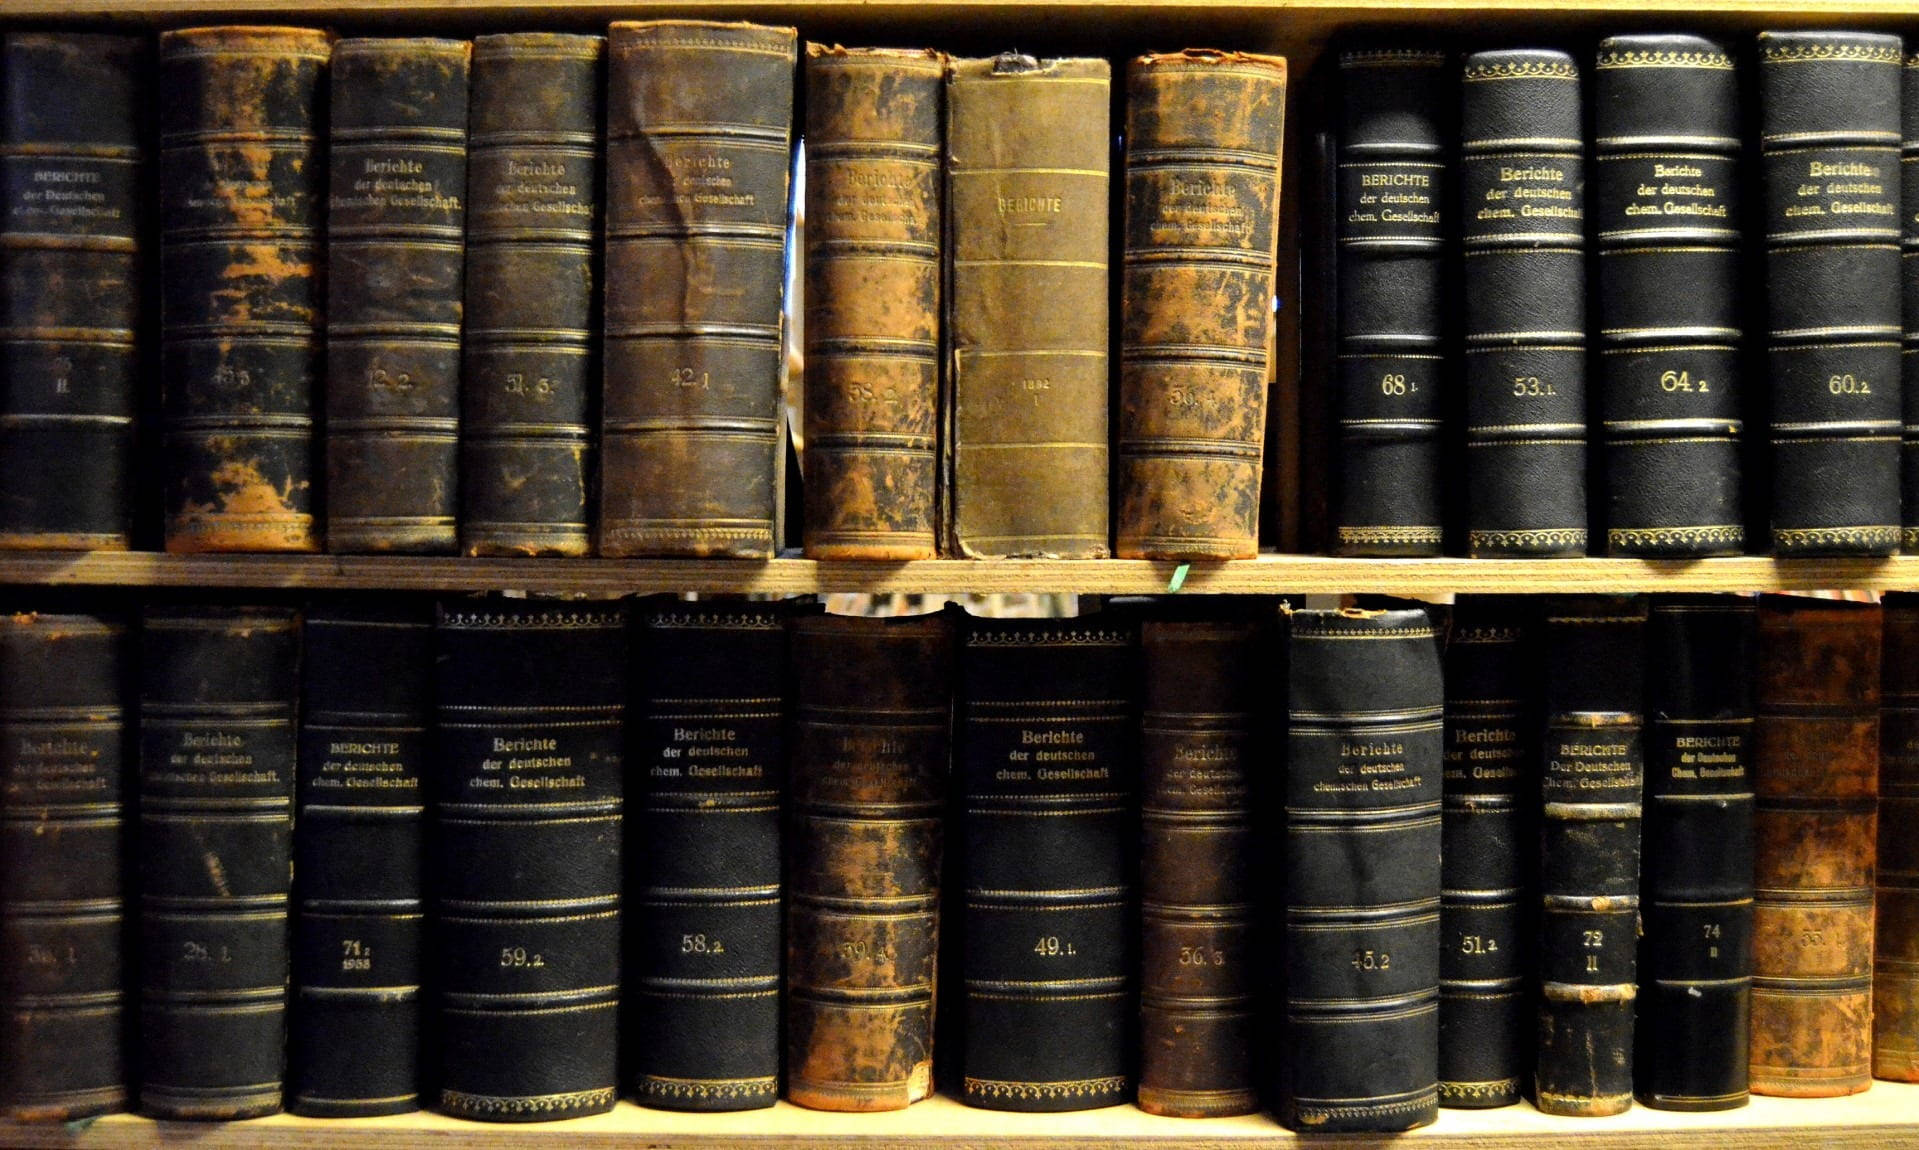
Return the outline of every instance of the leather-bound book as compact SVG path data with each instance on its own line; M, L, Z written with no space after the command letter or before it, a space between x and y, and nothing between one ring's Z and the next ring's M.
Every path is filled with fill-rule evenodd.
M933 1087L933 1008L939 934L943 823L949 761L954 612L898 618L874 618L813 613L794 617L790 630L793 698L786 940L786 1097L803 1107L840 1111L898 1110L929 1096Z
M136 338L143 316L139 254L146 154L142 107L148 86L146 42L134 36L14 31L0 38L0 549L126 550L131 544L134 434L140 363Z
M625 1080L629 1095L645 1105L684 1110L739 1110L772 1106L777 1099L780 1058L781 896L781 800L785 785L784 709L787 675L785 614L779 603L707 601L688 603L662 596L639 610L632 665L632 799L627 806L630 850L625 969Z
M589 551L588 489L594 356L595 259L599 232L603 36L519 32L475 37L472 56L463 358L460 385L460 544L467 556L584 555Z
M1465 58L1459 168L1464 342L1464 390L1468 549L1475 556L1526 557L1577 556L1586 552L1586 292L1584 147L1580 70L1570 55L1552 50L1515 49L1477 53Z
M607 1112L616 1102L620 953L621 847L626 650L623 613L616 604L486 598L441 604L437 626L435 777L428 785L432 815L429 902L437 1003L437 1107L456 1117L503 1122L555 1120Z
M295 780L298 620L293 610L260 607L152 606L144 612L140 655L138 880L140 887L140 1109L154 1118L228 1120L263 1116L281 1110L289 964L288 915Z
M1919 554L1919 52L1906 57L1901 81L1901 242L1902 326L1901 354L1902 416L1901 453L1902 552Z
M1815 1097L1855 1094L1870 1086L1871 994L1874 922L1873 887L1880 732L1882 609L1876 605L1770 596L1760 606L1756 680L1754 977L1750 1021L1750 1090L1756 1094Z
M1594 182L1592 193L1597 280L1593 324L1598 342L1597 417L1607 554L1695 557L1739 553L1744 543L1739 437L1741 432L1741 135L1739 91L1732 58L1715 42L1682 33L1617 36L1600 42L1593 70Z
M450 553L455 549L462 299L465 246L469 41L422 38L354 38L334 44L330 101L326 419L326 545L330 552Z
M1059 619L968 619L959 660L956 693L957 870L964 900L957 950L960 981L962 1101L972 1106L1015 1111L1074 1111L1122 1103L1134 1094L1134 846L1137 789L1133 732L1138 626L1129 618L1111 614Z
M316 1117L355 1117L413 1111L421 1106L421 1033L425 1019L422 969L425 958L424 882L424 784L433 668L432 615L425 605L342 602L312 606L305 612L294 867L295 905L288 1106L294 1113Z
M1545 710L1540 848L1539 1011L1533 1101L1545 1113L1584 1116L1617 1114L1631 1108L1643 779L1643 652L1646 605L1644 599L1593 596L1561 599L1548 605L1544 631Z
M99 616L23 613L0 616L0 969L0 1118L16 1121L72 1121L126 1108L129 1100L124 1013L123 787L127 762L123 694L129 666L125 625Z
M946 113L948 371L943 456L947 552L957 557L1101 558L1108 555L1108 300L1109 189L1113 139L1110 127L1110 64L1100 59L1041 59L1009 52L993 58L953 60L948 76Z
M845 49L809 43L806 50L805 405L804 542L808 556L832 559L921 559L935 556L942 251L942 102L947 60L935 50Z
M1772 546L1778 555L1888 555L1900 545L1901 312L1900 249L1901 39L1895 35L1855 32L1781 31L1758 34L1766 264L1772 489Z
M1655 599L1649 614L1646 650L1646 773L1635 1073L1637 1099L1650 1107L1672 1110L1724 1110L1746 1105L1753 918L1753 781L1750 767L1754 716L1752 669L1756 642L1755 606L1749 598Z
M1197 560L1255 557L1257 544L1279 213L1280 166L1287 74L1284 58L1205 49L1137 57L1126 66L1125 207L1115 533L1120 557Z
M1365 556L1433 556L1442 550L1441 415L1445 376L1442 268L1452 209L1446 169L1454 138L1448 108L1457 101L1447 53L1430 47L1360 47L1338 54L1339 124L1335 216L1337 341L1335 400L1339 434L1332 543L1339 554Z
M323 294L319 246L327 176L320 136L330 39L323 31L280 27L213 27L163 32L159 38L161 359L166 549L173 552L316 551L314 448Z
M1873 1077L1897 1081L1919 1082L1919 597L1898 593L1885 599L1880 801L1876 871L1876 910L1873 985Z
M797 31L788 27L668 20L613 23L609 33L604 331L599 550L606 556L772 557L779 483L782 296Z

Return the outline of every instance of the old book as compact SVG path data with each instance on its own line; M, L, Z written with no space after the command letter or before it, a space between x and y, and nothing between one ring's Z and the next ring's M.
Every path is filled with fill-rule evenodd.
M134 36L14 31L0 42L0 354L0 548L124 550L130 546L133 515L134 425L139 404L137 330L143 321L139 251L146 154L142 107L148 82L146 42Z
M164 31L159 38L161 325L166 549L173 552L316 551L314 445L323 292L317 266L327 178L319 134L330 41L326 32L299 28L219 27Z
M123 849L127 727L123 699L130 662L125 624L105 616L19 613L0 617L0 837L0 1020L0 1118L17 1121L72 1121L127 1108L129 1097L125 1041Z
M1270 352L1274 331L1275 254L1287 72L1284 58L1206 49L1136 57L1126 68L1125 228L1121 304L1116 535L1120 557L1195 560L1255 557L1257 541Z
M463 40L382 37L345 39L334 44L330 100L326 421L326 542L329 552L451 553L455 548L463 269L465 246L468 86L471 44Z
M1457 99L1447 53L1428 47L1360 47L1338 54L1338 145L1334 211L1337 335L1335 388L1339 438L1332 542L1339 554L1370 556L1438 556L1443 543L1440 437L1445 366L1442 267L1453 205L1446 171L1456 132L1449 113Z
M1692 35L1656 34L1609 37L1598 46L1593 72L1594 164L1592 199L1597 281L1594 324L1598 345L1597 414L1607 553L1655 556L1738 554L1744 545L1739 438L1741 430L1741 128L1738 84L1732 59L1717 43Z
M1875 1078L1909 1082L1919 1081L1919 597L1899 593L1884 600L1880 802L1876 869L1872 1073Z
M1108 555L1108 249L1111 152L1109 63L1096 59L1041 59L1009 52L998 57L952 61L946 92L948 368L944 457L946 551L957 557L1099 558Z
M1460 184L1468 549L1473 556L1577 556L1586 552L1586 291L1584 143L1580 69L1569 55L1552 50L1514 49L1475 53L1464 60Z
M1646 646L1646 772L1635 1074L1637 1099L1646 1105L1667 1110L1721 1110L1746 1105L1752 965L1753 869L1753 781L1751 767L1756 610L1750 598L1656 598L1649 613Z
M463 359L460 386L460 542L464 555L585 555L589 549L588 491L591 399L595 396L593 324L596 250L599 237L603 36L518 32L475 37L472 57Z
M809 43L806 50L805 405L804 549L812 558L917 559L935 556L941 299L943 95L946 59L933 50L851 49Z
M267 607L151 606L144 611L140 652L138 849L135 862L140 881L140 1108L149 1116L172 1119L241 1119L280 1111L289 967L288 914L295 779L298 618L293 610Z
M424 1024L424 781L433 670L432 615L424 605L349 602L314 605L305 611L294 866L295 902L288 1106L294 1113L317 1117L354 1117L415 1111L421 1104L421 1034Z
M794 1103L814 1109L858 1111L899 1110L932 1093L934 987L938 952L944 811L949 763L954 619L951 611L900 618L801 614L791 622L793 726L786 946L786 1096Z
M1753 764L1756 794L1750 1088L1756 1094L1808 1097L1846 1095L1870 1086L1871 982L1874 926L1873 881L1880 732L1882 610L1877 605L1769 596L1760 603Z
M1900 546L1901 309L1899 168L1902 45L1899 36L1859 32L1777 31L1758 36L1770 388L1773 549L1780 555L1887 555Z
M777 1099L780 1047L782 800L786 774L784 711L788 675L784 611L779 603L710 601L691 603L666 596L649 602L638 614L632 664L633 796L627 807L630 851L625 970L626 1045L624 1078L630 1096L647 1105L684 1110L738 1110L772 1106Z
M1919 52L1906 57L1901 80L1901 269L1902 303L1901 377L1902 415L1901 452L1902 552L1919 554Z
M609 1111L617 1094L624 713L627 687L625 618L617 604L487 598L443 603L437 611L435 777L429 785L432 820L429 905L434 929L438 1109L458 1117L505 1122L556 1120Z
M602 555L769 557L774 553L780 440L781 315L797 31L749 24L669 20L613 23L609 33L610 69L607 117L606 272L599 543Z

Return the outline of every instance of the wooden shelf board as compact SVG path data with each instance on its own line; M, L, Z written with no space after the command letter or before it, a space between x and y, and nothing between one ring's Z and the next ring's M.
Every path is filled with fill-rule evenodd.
M412 12L437 15L549 14L569 17L604 12L611 18L791 10L800 12L871 11L898 8L959 11L1057 9L1098 10L1182 8L1366 13L1527 13L1537 15L1584 12L1636 14L1733 15L1799 20L1815 16L1912 15L1911 0L1674 0L1223 0L1054 0L1035 4L1030 0L919 0L911 4L869 0L6 0L5 16L22 18L130 16L182 21L206 14L272 13L286 19L354 18Z

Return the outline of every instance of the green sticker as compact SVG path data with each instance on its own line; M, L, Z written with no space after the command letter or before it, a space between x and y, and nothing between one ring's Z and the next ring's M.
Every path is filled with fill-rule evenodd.
M1177 593L1183 585L1190 569L1190 563L1181 563L1176 568L1172 575L1167 588L1167 593Z

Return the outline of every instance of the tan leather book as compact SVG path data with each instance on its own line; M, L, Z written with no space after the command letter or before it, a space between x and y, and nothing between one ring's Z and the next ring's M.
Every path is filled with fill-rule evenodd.
M1873 991L1872 1073L1876 1078L1919 1083L1919 596L1901 593L1885 599L1883 706L1881 713L1881 771L1876 884L1876 916Z

